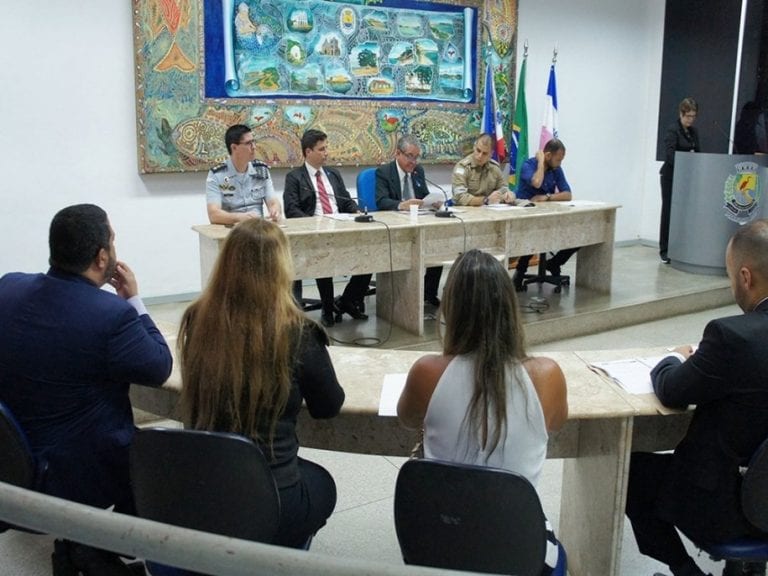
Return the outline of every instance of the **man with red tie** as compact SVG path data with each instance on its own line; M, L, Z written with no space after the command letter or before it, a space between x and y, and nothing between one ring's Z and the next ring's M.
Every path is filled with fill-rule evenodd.
M305 159L304 165L293 170L286 175L284 191L284 209L286 218L304 217L338 213L359 213L359 207L351 197L338 170L325 166L328 156L327 134L317 129L308 129L303 135L301 141L302 152ZM347 313L355 319L367 319L367 315L362 312L362 301L371 279L371 274L352 276L341 297L334 303L334 291L332 278L320 278L316 281L322 305L321 323L328 328L334 325L334 312Z

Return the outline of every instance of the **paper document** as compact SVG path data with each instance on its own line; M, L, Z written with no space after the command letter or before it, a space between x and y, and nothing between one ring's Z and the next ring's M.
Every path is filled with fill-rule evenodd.
M597 206L604 205L605 202L596 201L582 200L571 200L566 202L570 206L578 207L579 206Z
M589 365L590 369L607 376L631 394L645 394L654 392L651 381L650 372L665 356L642 357L603 362L596 362Z
M353 221L357 214L345 213L336 213L332 214L325 214L322 216L336 220L345 221Z
M432 208L433 204L439 203L441 206L445 201L445 196L443 193L431 192L422 199L422 206L425 208Z
M517 206L509 204L503 203L498 203L496 204L490 204L483 206L486 208L496 210L519 210L523 208L522 206Z
M385 375L381 391L378 414L381 416L397 416L397 405L398 401L406 382L407 373L394 373Z
M425 208L419 208L417 212L417 214L421 216L422 215L432 214L434 212L430 210ZM409 208L409 210L399 210L398 213L399 214L410 217L411 213Z

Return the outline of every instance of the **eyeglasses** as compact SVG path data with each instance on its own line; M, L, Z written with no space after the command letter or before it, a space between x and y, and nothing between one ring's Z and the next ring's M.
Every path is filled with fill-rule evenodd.
M412 162L418 162L420 159L421 154L412 154L401 151L399 151L405 158Z
M251 140L240 142L237 144L240 145L253 147L257 144L256 143L254 139L251 139Z

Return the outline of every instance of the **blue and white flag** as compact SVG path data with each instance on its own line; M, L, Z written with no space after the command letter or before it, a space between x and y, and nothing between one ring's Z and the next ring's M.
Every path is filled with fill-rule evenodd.
M501 163L505 158L505 142L502 123L502 115L498 105L493 77L493 70L489 60L486 66L485 93L483 114L481 126L483 132L491 135L494 139L494 144L492 152L492 158Z
M558 123L558 111L555 68L554 62L551 66L550 71L545 104L545 113L541 133L539 150L542 150L547 142L553 138L559 138Z

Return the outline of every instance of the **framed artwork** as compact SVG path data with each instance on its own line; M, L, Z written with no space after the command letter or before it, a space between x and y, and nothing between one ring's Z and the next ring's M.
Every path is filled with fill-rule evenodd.
M480 130L484 67L491 65L499 104L508 128L514 91L515 56L512 49L516 32L517 0L443 0L436 2L417 0L134 0L135 57L139 172L145 173L205 170L227 158L223 134L232 123L251 125L257 142L257 157L274 166L295 166L302 162L299 139L306 128L318 128L327 132L334 165L371 165L391 160L398 136L408 132L421 139L425 163L456 162Z

